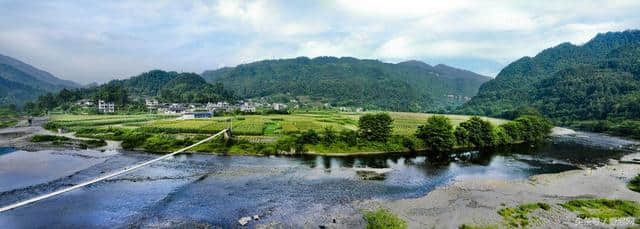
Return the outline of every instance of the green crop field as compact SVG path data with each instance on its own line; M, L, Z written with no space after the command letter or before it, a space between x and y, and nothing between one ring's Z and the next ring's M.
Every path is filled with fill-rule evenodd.
M151 121L167 119L174 119L176 116L150 114L140 115L68 115L52 115L50 118L52 122L60 126L67 128L99 127L107 127L109 126L134 128L139 126L143 126L143 124Z
M296 113L288 115L245 115L216 117L209 119L176 120L176 116L156 115L57 115L52 117L52 121L66 127L105 127L110 126L132 128L152 128L159 132L182 133L214 133L231 126L235 135L258 136L277 136L311 130L321 131L325 128L331 128L337 132L345 129L356 130L359 117L365 113L315 112L317 113ZM425 122L427 118L434 114L395 112L388 112L393 119L394 134L401 135L411 135L415 132L417 127ZM470 116L458 115L447 115L452 121L456 125L470 118ZM484 118L497 125L507 122L505 120L490 118Z
M358 119L363 113L296 113L288 115L244 115L232 117L228 116L222 117L215 117L211 119L193 120L163 120L150 122L142 126L151 127L183 130L186 132L200 132L197 130L205 130L213 132L221 130L231 125L234 133L238 135L256 135L275 136L292 133L297 133L312 129L319 131L325 128L331 128L336 131L340 131L344 129L357 130ZM394 120L394 134L401 135L412 135L418 126L424 123L431 114L391 112L389 113ZM470 116L456 115L446 115L452 119L454 126L470 118ZM497 125L504 124L506 120L490 118L484 118Z

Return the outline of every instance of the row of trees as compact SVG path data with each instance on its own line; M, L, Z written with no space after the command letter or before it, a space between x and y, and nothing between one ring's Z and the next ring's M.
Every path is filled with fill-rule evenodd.
M380 146L398 145L413 150L417 146L412 139L416 139L423 143L423 148L431 152L438 153L450 152L454 147L471 148L484 148L524 142L540 142L549 134L553 126L550 121L540 116L532 115L526 115L499 126L495 126L490 122L475 116L461 123L455 128L448 116L440 115L435 115L428 118L425 124L418 127L414 138L392 135L392 126L393 120L386 112L376 114L367 114L359 118L359 131L345 130L338 132L328 128L319 133L313 130L306 131L291 140L296 146L296 150L303 150L304 144L323 144L327 146L341 142L348 146L354 146L358 145L365 146L374 144Z
M553 126L550 121L540 116L523 116L500 126L495 126L490 122L475 116L454 128L449 118L441 115L436 115L429 118L425 125L419 126L415 136L423 141L426 148L433 152L440 153L451 151L455 146L466 147L484 148L494 146L511 144L519 142L537 142L543 140L545 136L549 134Z

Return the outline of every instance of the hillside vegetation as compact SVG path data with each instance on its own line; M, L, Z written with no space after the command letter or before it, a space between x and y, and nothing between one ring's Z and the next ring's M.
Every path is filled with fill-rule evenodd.
M11 105L21 105L27 101L32 100L41 95L51 92L56 92L64 88L77 88L81 86L70 81L62 80L49 73L36 68L20 61L4 55L0 55L0 106Z
M396 111L433 111L441 109L449 109L463 103L466 97L470 97L476 94L478 87L490 78L475 73L450 67L445 65L432 66L418 61L409 61L396 64L386 63L375 60L364 60L353 58L320 57L311 59L304 57L290 59L268 60L245 64L232 68L224 68L213 71L205 71L202 75L208 82L221 83L236 95L242 98L269 97L280 97L286 99L293 99L297 96L308 96L313 100L338 106L363 107L369 109L378 109Z
M464 113L506 117L509 113L522 107L533 107L556 122L565 125L581 125L599 120L608 120L616 122L623 120L640 120L640 69L640 31L632 31L601 33L585 44L577 46L567 42L543 51L534 57L524 57L510 64L501 71L496 78L482 85L477 95L457 111Z

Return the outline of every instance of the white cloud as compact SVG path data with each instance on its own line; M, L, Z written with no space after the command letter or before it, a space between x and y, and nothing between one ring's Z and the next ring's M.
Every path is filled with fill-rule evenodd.
M203 70L249 62L267 58L280 58L300 56L350 56L398 61L410 59L430 60L432 65L442 62L468 66L473 70L486 73L500 71L497 63L506 64L524 55L534 55L543 49L568 41L577 44L584 43L600 32L640 28L640 2L631 0L609 2L595 1L567 1L545 2L495 0L491 1L451 0L447 1L401 0L343 0L311 2L304 0L252 0L132 1L117 0L113 1L79 2L68 0L34 1L0 0L0 53L22 59L62 77L82 82L101 81L134 74L154 68L199 72Z

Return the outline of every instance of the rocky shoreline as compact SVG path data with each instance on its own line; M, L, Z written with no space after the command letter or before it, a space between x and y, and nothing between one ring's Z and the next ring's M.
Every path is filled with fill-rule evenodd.
M608 165L594 169L576 170L553 174L546 174L534 176L523 180L512 180L472 179L455 181L449 185L441 187L420 198L396 200L369 200L353 203L358 208L365 209L386 208L407 221L410 228L457 228L463 224L479 226L493 226L504 227L501 216L496 212L505 206L510 207L533 202L544 202L552 205L551 211L542 211L534 213L540 220L529 227L539 228L609 228L633 226L634 222L630 219L613 220L610 224L605 224L597 220L589 219L580 219L573 213L556 204L577 198L603 198L633 200L640 201L640 193L629 190L626 186L627 182L640 172L640 165L634 164L620 163L616 160L611 160ZM620 160L631 160L640 158L640 153L634 153L626 156Z

